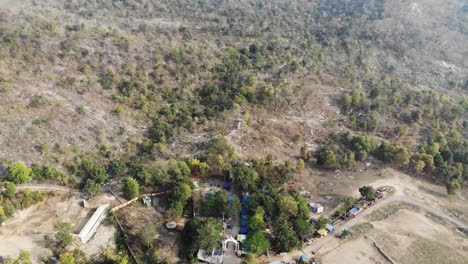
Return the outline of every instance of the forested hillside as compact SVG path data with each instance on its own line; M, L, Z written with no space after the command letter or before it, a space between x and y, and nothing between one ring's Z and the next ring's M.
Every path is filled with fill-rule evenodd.
M272 240L274 248L287 251L298 246L299 241L292 239L294 232L300 236L309 231L302 229L308 218L300 214L306 204L297 193L285 193L268 196L258 190L265 188L273 193L294 177L300 177L305 166L314 171L351 170L371 157L416 176L422 176L446 187L449 194L456 193L468 183L468 4L462 0L448 0L441 4L435 0L406 1L400 0L267 0L196 0L70 0L24 0L20 1L0 0L0 158L5 178L16 183L33 181L55 183L78 188L93 196L114 179L132 176L145 191L168 191L168 215L176 217L188 212L193 187L191 177L221 177L232 174L244 179L238 189L254 193L255 204L266 210L249 207L249 214L263 218L279 233L288 233L290 241ZM11 170L18 166L28 177L17 181ZM294 204L300 211L284 212L285 204ZM237 166L245 161L251 162L252 167ZM237 129L236 119L241 119L243 129ZM220 216L207 208L206 215ZM274 212L281 212L281 217L275 218ZM196 248L187 247L189 254Z

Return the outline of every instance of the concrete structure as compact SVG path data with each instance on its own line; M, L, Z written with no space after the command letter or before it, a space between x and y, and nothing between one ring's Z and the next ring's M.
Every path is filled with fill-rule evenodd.
M243 124L243 120L244 119L240 118L236 120L236 128L238 129L242 129Z
M215 254L215 253L214 249L210 256L205 250L199 249L197 255L198 260L205 263L215 264L219 264L223 263L223 256L218 254Z
M239 249L239 242L236 240L231 236L228 237L228 238L222 241L222 246L223 250L227 250L228 248L228 243L233 243L235 247L235 251L236 253Z
M173 221L171 222L166 223L166 225L165 225L167 229L175 229L177 227L177 223Z
M152 203L152 201L150 197L146 195L142 198L142 200L143 204L147 206L147 207L151 207Z
M324 209L324 208L321 204L311 203L313 202L309 203L309 207L311 207L312 211L315 213L322 213Z
M332 233L330 232L334 232L335 229L333 225L329 224L328 225L327 223L325 228L329 231L328 232Z
M102 221L105 217L106 213L106 209L110 206L107 203L106 205L102 205L98 207L91 217L82 229L78 235L82 243L86 243L89 241L96 231L98 227Z

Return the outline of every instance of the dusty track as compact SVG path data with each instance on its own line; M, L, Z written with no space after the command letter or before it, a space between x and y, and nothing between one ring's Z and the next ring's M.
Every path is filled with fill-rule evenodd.
M371 214L375 211L388 205L394 203L405 203L410 204L422 209L450 222L459 227L467 229L468 227L466 224L428 205L409 197L402 195L397 195L379 201L359 214L358 215L336 229L338 233L339 232L349 229L355 225L359 223L367 216ZM309 253L313 251L316 251L331 241L331 240L336 239L333 235L329 235L317 241L311 245L304 247L300 250L293 251L288 253L289 258L293 259L300 255L304 252Z
M16 185L16 190L25 190L25 189L41 191L55 191L66 192L76 194L81 194L81 192L75 189L73 189L66 187L58 185L40 184L23 184L19 185ZM0 191L5 191L5 188L1 187L3 188L0 188Z

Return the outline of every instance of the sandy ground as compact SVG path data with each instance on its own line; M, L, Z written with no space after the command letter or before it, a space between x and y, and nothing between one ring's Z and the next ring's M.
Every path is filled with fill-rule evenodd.
M18 212L8 219L0 229L0 257L16 257L22 248L31 252L35 263L39 263L42 257L51 255L50 247L53 246L53 240L55 231L54 226L60 223L68 223L72 225L72 232L77 233L87 221L93 211L91 208L83 208L82 203L82 198L68 194L57 194L57 195L45 201ZM92 240L81 248L89 255L95 254L101 247L106 247L108 243L114 241L113 236L114 234L113 227L105 227L101 226ZM109 202L112 198L106 195L95 198L89 202L90 207L103 202ZM78 241L75 245L81 245Z
M317 252L323 264L343 263L362 264L360 263L388 264L392 263L399 264L423 264L428 263L451 264L457 264L468 263L468 237L454 231L454 226L448 223L432 217L428 216L426 212L419 210L415 211L407 209L402 209L382 220L371 222L372 228L362 236L355 239L342 241L337 239L322 248Z
M365 238L362 237L355 240L350 243L346 243L326 255L322 259L323 264L330 263L341 263L366 264L370 263L381 264L392 264L385 257L381 255L377 248L374 246L372 242Z

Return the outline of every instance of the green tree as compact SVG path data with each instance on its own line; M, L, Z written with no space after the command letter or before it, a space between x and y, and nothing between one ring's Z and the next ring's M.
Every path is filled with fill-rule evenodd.
M409 164L410 159L411 155L407 149L403 147L397 147L394 154L393 161L398 164L404 166Z
M170 205L170 209L174 217L180 216L183 212L183 208L184 208L187 202L192 196L192 190L190 186L186 183L182 182L177 185L177 186L173 188L169 201Z
M211 140L209 148L205 158L208 164L212 174L218 174L218 175L222 174L225 164L229 164L231 161L236 160L234 149L230 143L224 138L215 138Z
M144 227L140 229L140 230L138 233L138 238L139 238L142 245L149 249L152 248L153 248L153 242L156 237L156 236L158 233L155 226L153 225L148 225Z
M347 154L345 165L348 168L352 168L356 166L356 163L355 156L354 152L351 152Z
M301 242L299 241L295 232L291 224L286 216L281 215L273 222L273 233L275 238L273 242L275 247L277 251L282 252L288 252L292 250L301 246Z
M128 199L132 199L139 196L139 184L135 179L131 178L127 178L125 181L124 188L124 193L127 198Z
M265 210L261 207L257 207L257 208L254 214L250 218L248 222L248 228L250 231L251 232L261 231L265 230L266 226L266 223L264 217L265 214Z
M448 181L447 180L446 186L447 192L449 195L453 195L461 189L461 186L458 180L458 179L455 178Z
M345 112L348 112L350 110L353 103L353 99L352 96L346 95L345 95L343 100L344 108Z
M305 166L305 164L303 159L299 159L298 163L297 161L296 169L299 171L303 171Z
M73 255L76 264L88 264L86 254L82 251L78 249L76 249L73 251Z
M261 255L261 254L265 253L270 246L270 244L263 231L258 231L250 234L247 238L244 243L245 247L248 249L249 253L251 252L255 254Z
M359 193L360 191L361 196L367 200L371 200L375 197L376 193L376 190L371 186L364 186L359 188Z
M255 254L251 253L250 252L242 262L242 264L258 264L260 263L258 259L258 256Z
M4 186L5 190L5 195L10 198L14 197L16 193L16 188L14 183L10 182L5 182Z
M234 171L234 177L235 181L234 182L239 191L252 191L256 189L256 183L258 179L258 175L256 171L249 167L244 165L237 167Z
M210 251L218 246L221 239L221 224L219 220L214 218L207 218L203 219L196 217L189 220L185 225L183 232L183 238L186 245L188 256L191 256L199 249L209 250Z
M107 166L107 173L112 176L118 176L116 177L123 176L126 172L127 168L125 164L121 160L113 159L115 160L111 160Z
M65 252L66 253L62 253L59 257L59 264L75 264L75 259L73 255L71 253Z
M6 264L32 264L32 257L31 253L25 250L20 250L19 257L16 259L9 258L6 260Z
M57 245L62 248L64 248L68 246L73 242L73 238L71 234L71 225L67 223L61 223L56 226L57 234L56 232L55 237L57 241Z
M306 235L310 235L313 234L314 230L314 229L309 223L306 219L303 219L299 218L294 220L293 225L294 230L298 236L302 238L306 236Z
M317 163L321 166L332 169L338 167L338 162L335 154L332 148L330 147L324 147L318 154L317 159Z
M380 145L378 149L376 151L376 157L385 162L389 162L393 160L394 158L395 149L392 145L385 141L383 141Z
M289 217L296 217L298 213L298 204L297 202L292 196L288 195L283 195L279 197L278 204L278 208L280 212L288 216Z
M360 90L358 89L354 89L351 96L352 96L352 104L357 107L361 106L362 102L362 95Z
M297 210L298 208L297 218L301 219L308 220L310 216L310 210L308 205L306 199L297 192L293 192L292 195L296 201L297 203Z
M25 163L21 162L15 162L17 163L12 163L8 168L8 180L16 184L20 184L25 183L31 181L31 169L27 167Z
M416 173L421 173L423 170L425 166L425 162L421 160L420 160L416 162L414 169Z
M220 191L218 192L217 192L213 195L208 197L204 203L203 202L202 212L204 216L218 217L222 215L224 210L222 209L224 208L226 203L227 203L227 193L224 191Z
M5 220L6 222L7 217L5 212L3 206L0 205L0 224L4 222Z
M87 179L84 187L83 188L85 192L91 195L95 195L101 191L101 185L97 183L93 180L91 179Z
M330 223L330 220L326 218L320 217L315 224L315 229L318 230L322 229L326 227L327 226L325 225Z

